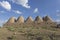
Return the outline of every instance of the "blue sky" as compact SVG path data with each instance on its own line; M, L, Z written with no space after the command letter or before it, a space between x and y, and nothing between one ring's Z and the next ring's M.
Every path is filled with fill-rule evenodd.
M1 25L9 19L9 18L13 16L17 18L22 15L23 16L25 17L23 18L27 18L28 16L32 16L32 18L35 18L37 15L43 17L47 15L49 16L55 21L59 22L60 20L60 0L0 0L0 25Z

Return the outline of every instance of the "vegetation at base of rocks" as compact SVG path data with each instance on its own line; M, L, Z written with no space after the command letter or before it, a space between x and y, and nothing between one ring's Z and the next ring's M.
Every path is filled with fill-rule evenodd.
M58 36L56 36L56 34L43 34L43 33L40 33L36 35L37 34L27 33L26 35L13 35L11 37L8 37L8 39L11 39L11 40L20 40L20 37L22 37L21 40L60 40L60 38L58 38ZM60 36L59 37L60 37Z
M32 25L32 26L30 25L30 26L23 25L23 26L8 26L6 27L6 30L8 33L7 35L6 32L4 33L2 32L3 34L2 35L5 35L6 38L7 38L7 40L60 40L60 29L59 28L53 28L48 26L40 26L40 27L38 26L36 27ZM1 37L4 38L4 37ZM8 31L10 31L8 32ZM9 33L9 32L11 32ZM11 34L10 33L11 33ZM6 35L5 34L6 34ZM1 35L0 35L1 36ZM8 36L9 35L9 36ZM5 39L4 40L5 40Z
M13 27L8 27L6 28L10 31L15 31L15 28Z
M58 31L58 29L57 28L47 27L44 26L40 28L44 29L54 31Z
M12 40L19 40L21 36L24 36L20 39L22 40L26 40L25 39L30 40L56 40L57 39L58 40L56 36L55 35L57 34L53 34L58 31L58 29L50 27L44 27L46 26L40 27L32 27L34 26L30 27L25 27L27 26L23 27L25 26L21 27L15 27L9 26L11 27L7 27L8 30L14 32L16 32L9 38ZM60 37L59 35L58 39ZM22 39L23 37L24 39ZM18 37L18 38L17 39L17 37Z
M7 30L14 32L15 31L16 32L25 33L29 33L36 34L40 33L40 30L44 29L42 30L54 31L58 31L60 29L49 27L44 26L40 27L32 27L34 26L30 27L25 27L27 26L23 27L25 26L21 27L14 27L10 26L6 28L9 29Z

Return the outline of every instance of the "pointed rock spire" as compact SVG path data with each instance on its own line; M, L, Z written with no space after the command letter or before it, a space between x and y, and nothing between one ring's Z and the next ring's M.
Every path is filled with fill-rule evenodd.
M21 16L19 18L18 16L17 23L24 23L24 18L25 17Z
M42 18L39 16L36 17L34 22L36 23L40 23L43 22Z
M26 19L26 23L32 23L33 21L32 17L30 16Z
M45 16L44 18L43 16L43 20L46 22L53 22L53 21L49 16Z
M7 23L15 23L15 17L11 17L8 21Z

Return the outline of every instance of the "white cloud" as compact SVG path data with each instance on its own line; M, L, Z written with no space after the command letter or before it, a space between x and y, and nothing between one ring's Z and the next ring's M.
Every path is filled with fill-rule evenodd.
M18 14L22 14L22 12L18 10L13 10L13 12Z
M34 12L34 13L38 13L39 12L37 7L36 9L35 7Z
M56 12L60 12L60 10L56 10Z
M60 19L57 19L56 22L60 22Z
M11 1L17 4L21 5L26 8L30 8L29 3L28 5L28 0L13 0Z
M7 1L2 1L1 3L0 1L0 6L1 6L7 10L10 10L11 8L11 6L9 2Z

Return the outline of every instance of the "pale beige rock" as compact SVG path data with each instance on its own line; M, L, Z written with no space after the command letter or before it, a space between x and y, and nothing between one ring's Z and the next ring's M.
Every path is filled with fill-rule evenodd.
M21 16L19 18L18 16L17 23L24 23L24 18L25 17Z
M53 22L53 21L49 16L45 16L44 18L43 16L43 20L46 22Z
M30 16L26 19L26 23L32 23L33 21L32 17Z
M36 17L34 22L36 23L40 23L43 22L42 18L39 16Z
M7 23L15 23L15 17L11 17L8 21Z

